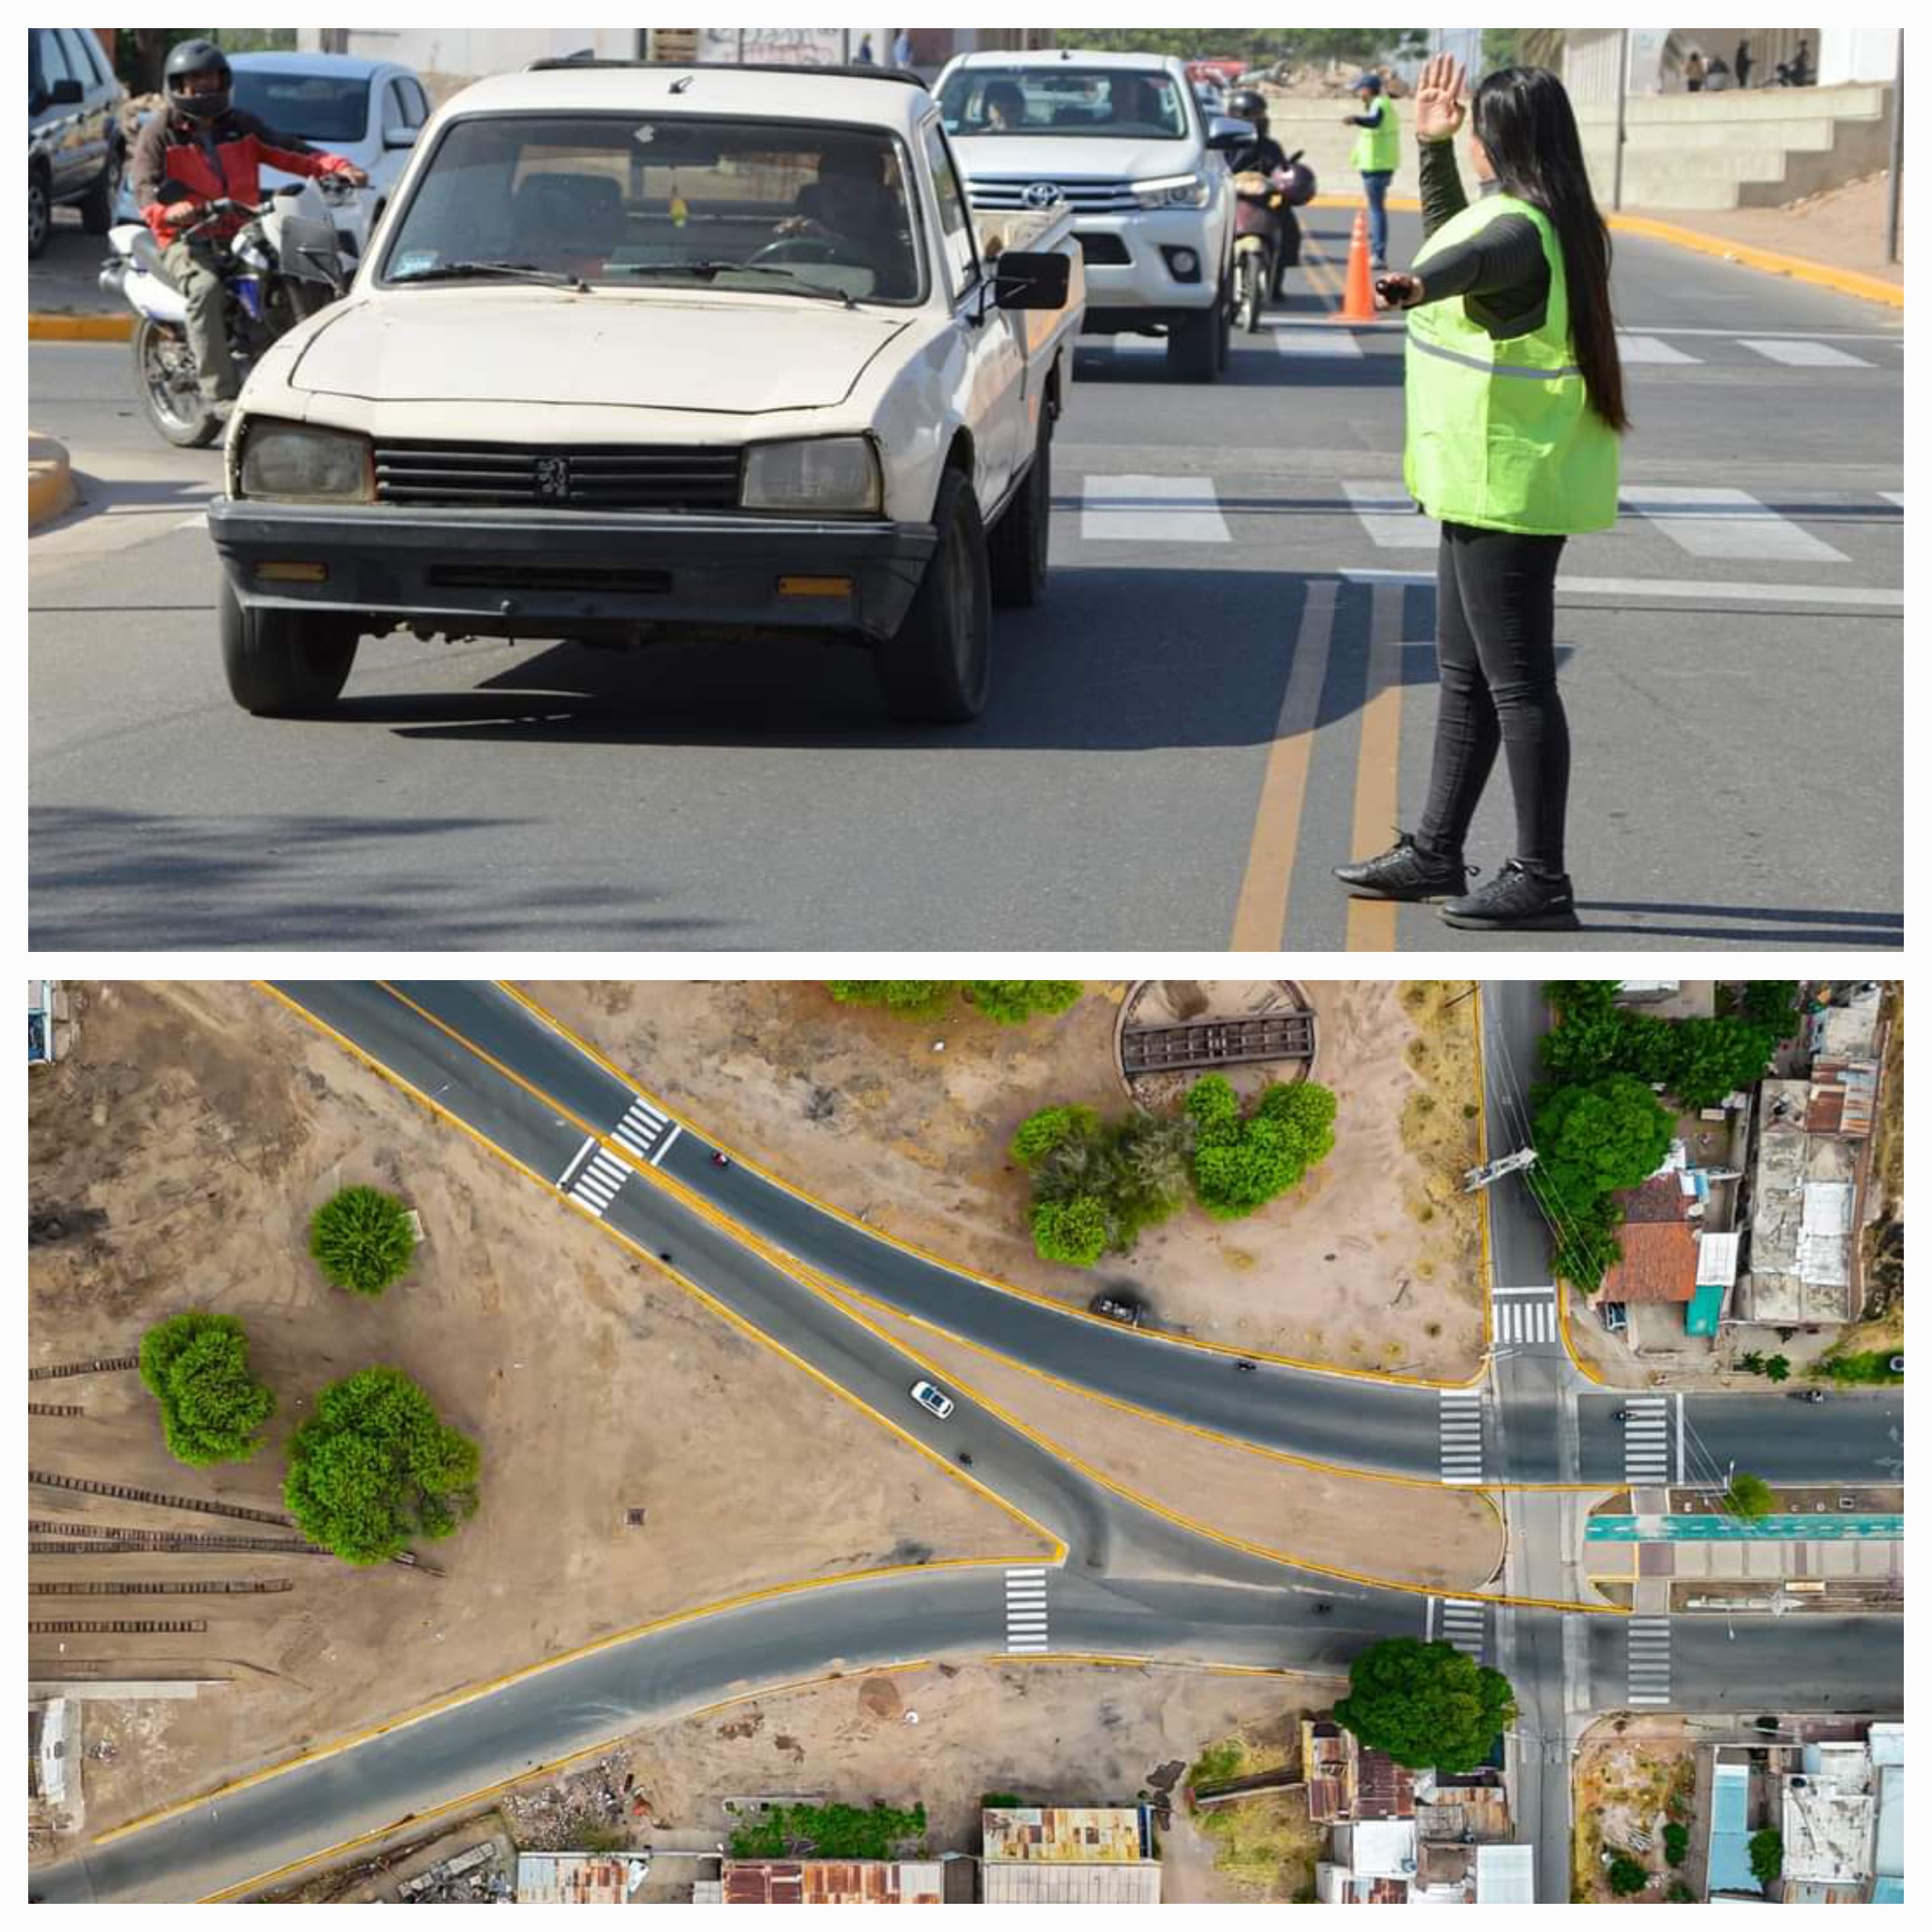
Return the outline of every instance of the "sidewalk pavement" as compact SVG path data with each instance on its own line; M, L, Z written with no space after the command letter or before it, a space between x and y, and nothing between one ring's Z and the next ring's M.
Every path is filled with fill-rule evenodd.
M74 502L75 492L67 449L57 441L30 431L28 437L28 530L63 514Z

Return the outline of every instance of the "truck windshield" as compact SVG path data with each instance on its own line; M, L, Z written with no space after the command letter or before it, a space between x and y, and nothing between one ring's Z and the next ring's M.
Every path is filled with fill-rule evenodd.
M388 237L380 272L386 286L428 278L450 262L513 260L600 284L635 288L660 279L666 286L773 295L795 280L800 292L905 304L923 299L923 278L901 145L884 132L662 116L573 115L459 118L438 142Z
M946 132L962 137L1014 134L1182 140L1191 131L1180 90L1166 73L1057 65L1049 68L972 66L958 69L946 80L939 98Z

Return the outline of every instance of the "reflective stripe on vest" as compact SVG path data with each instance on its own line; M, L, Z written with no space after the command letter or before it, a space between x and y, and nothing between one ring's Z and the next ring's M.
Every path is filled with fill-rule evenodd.
M1542 325L1528 333L1498 342L1468 314L1463 297L1448 298L1408 311L1405 482L1427 513L1442 520L1532 534L1569 534L1609 527L1616 518L1619 440L1591 407L1570 334L1567 290L1560 247L1546 215L1522 201L1496 194L1466 208L1432 236L1413 262L1426 284L1428 260L1508 214L1530 219L1541 241L1551 284Z
M1358 172L1395 172L1400 160L1400 129L1396 108L1392 100L1384 95L1377 97L1380 118L1374 127L1358 129L1356 140L1351 154L1350 166Z

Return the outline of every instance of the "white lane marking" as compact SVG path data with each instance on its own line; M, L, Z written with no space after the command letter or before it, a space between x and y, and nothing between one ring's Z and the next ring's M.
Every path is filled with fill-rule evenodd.
M184 518L173 527L177 530L184 530L206 527L206 514L205 511Z
M1632 1616L1627 1624L1627 1701L1632 1704L1668 1704L1670 1700L1670 1620L1666 1616Z
M1668 1412L1670 1398L1660 1395L1633 1395L1625 1400L1627 1419L1624 1425L1624 1474L1626 1483L1658 1485L1670 1480L1671 1443Z
M1685 1480L1685 1430L1684 1396L1681 1390L1675 1395L1676 1436L1676 1480L1681 1484Z
M1090 476L1085 478L1081 530L1082 540L1174 542L1229 543L1232 536L1219 508L1214 478L1203 477L1136 475Z
M1534 1343L1552 1342L1556 1336L1556 1306L1553 1297L1535 1300L1500 1303L1496 1309L1497 1339L1501 1341Z
M572 1197L601 1219L622 1189L631 1170L607 1150L599 1147L583 1168L568 1190Z
M1486 1634L1486 1606L1479 1601L1443 1599L1441 1615L1442 1640L1479 1663L1483 1658Z
M1678 350L1652 334L1618 334L1616 338L1621 361L1631 364L1684 364L1700 363L1703 359Z
M1903 608L1904 591L1841 586L1814 586L1631 578L1558 577L1556 586L1559 595L1604 596L1619 598L1652 597L1684 599L1820 604L1851 608ZM1335 573L1347 582L1390 582L1436 583L1436 573L1372 567L1344 567Z
M1870 362L1816 340L1739 338L1740 344L1767 359L1784 365L1807 368L1849 366L1869 368L1874 366Z
M665 1155L682 1130L678 1124L673 1124L662 1138L656 1152L651 1157L650 1164L655 1167L661 1164Z
M1808 340L1837 340L1882 343L1903 347L1904 332L1758 329L1754 332L1754 340L1799 338ZM1739 340L1736 328L1632 324L1632 332L1658 335L1697 337Z
M680 1130L674 1126L667 1136L668 1118L639 1097L634 1100L621 1120L610 1130L611 1136L634 1154L656 1165Z
M1623 508L1651 522L1688 553L1698 556L1809 562L1845 562L1845 555L1744 491L1724 487L1671 487L1648 485L1626 488L1620 493Z
M1883 492L1879 493L1883 500L1892 503L1902 510L1904 506L1904 495L1902 492Z
M1005 1577L1006 1602L1005 1610L1006 1648L1008 1653L1046 1649L1048 1641L1046 1571L1043 1568L1022 1568L1007 1570Z
M1363 359L1365 352L1358 338L1349 330L1324 326L1288 326L1275 327L1272 332L1276 352L1287 356L1330 358Z
M1400 483L1385 484L1345 480L1340 484L1364 531L1378 548L1436 548L1440 538L1435 521L1418 514L1414 503Z
M568 1190L579 1166L596 1144L595 1136L588 1136L572 1157L556 1184L560 1190Z

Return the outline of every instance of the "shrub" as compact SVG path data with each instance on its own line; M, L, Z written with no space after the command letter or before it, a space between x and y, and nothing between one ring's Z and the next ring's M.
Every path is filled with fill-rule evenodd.
M359 1185L345 1188L316 1210L310 1222L309 1250L326 1279L334 1285L367 1297L376 1297L406 1273L412 1259L415 1240L405 1204L370 1186Z
M1903 1370L1894 1371L1890 1365L1899 1352L1888 1348L1851 1353L1829 1358L1820 1364L1818 1372L1840 1384L1900 1384L1904 1380Z
M1673 1865L1682 1865L1688 1851L1689 1836L1688 1828L1682 1823L1673 1821L1665 1824L1662 1835L1665 1855L1668 1862Z
M1332 1090L1309 1081L1292 1085L1270 1083L1264 1089L1252 1115L1244 1118L1238 1097L1224 1076L1210 1073L1194 1083L1184 1103L1196 1127L1192 1167L1195 1192L1202 1208L1220 1219L1241 1218L1293 1187L1333 1150L1336 1100Z
M1076 1004L1085 991L1082 982L1052 980L921 981L836 981L824 982L835 1001L844 1005L878 1006L903 1018L929 1020L941 1018L951 1010L955 998L960 998L999 1024L1020 1024L1037 1014L1059 1014Z
M1619 1854L1613 1858L1607 1870L1607 1879L1610 1890L1618 1897L1630 1896L1645 1889L1649 1876L1643 1865L1627 1855Z
M965 982L963 990L969 1002L992 1019L1002 1024L1020 1024L1039 1013L1056 1015L1067 1010L1082 997L1084 984L1076 981L1040 980L988 980Z
M1010 1156L1017 1164L1030 1169L1066 1142L1092 1140L1100 1132L1098 1114L1089 1106L1070 1105L1040 1109L1021 1123L1010 1144Z
M1093 1267L1108 1250L1114 1238L1114 1225L1104 1202L1093 1196L1082 1195L1059 1200L1037 1202L1031 1211L1030 1228L1036 1252L1042 1258L1079 1267Z
M1026 1801L1017 1794L1006 1792L988 1792L982 1795L981 1809L1018 1808L1024 1807Z
M1738 1473L1732 1478L1722 1502L1726 1510L1747 1522L1758 1520L1771 1512L1777 1499L1770 1486L1761 1478L1747 1473Z
M1770 1033L1775 1040L1790 1036L1798 1006L1798 985L1792 981L1753 981L1745 984L1741 1003L1742 1017L1748 1022Z
M158 1402L166 1448L178 1461L194 1467L248 1460L262 1447L257 1432L274 1412L276 1397L249 1370L247 1338L242 1323L232 1317L190 1310L168 1318L146 1330L140 1346L140 1378Z
M291 1438L284 1502L306 1537L353 1564L372 1564L390 1559L413 1537L446 1538L476 1507L480 1453L476 1443L440 1420L426 1393L399 1370L381 1366L368 1368L323 1388L316 1399L315 1412Z
M1780 1354L1770 1358L1764 1363L1762 1372L1774 1383L1780 1383L1789 1378L1790 1366L1788 1358Z
M1782 1874L1783 1850L1781 1832L1775 1828L1766 1828L1754 1833L1748 1841L1748 1854L1754 1874L1762 1885L1777 1881Z
M1682 1877L1673 1878L1666 1893L1666 1902L1680 1903L1697 1902L1696 1894Z
M730 1840L731 1856L738 1858L778 1858L798 1853L822 1858L886 1859L895 1856L906 1843L922 1841L928 1821L922 1803L902 1810L876 1803L867 1810L838 1803L820 1807L802 1804L769 1806L757 1823L734 1828Z
M825 982L833 1000L845 1005L880 1006L904 1018L934 1018L947 1010L958 983L952 980L837 981Z

